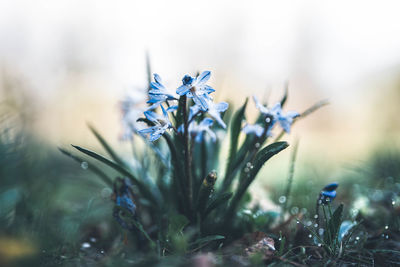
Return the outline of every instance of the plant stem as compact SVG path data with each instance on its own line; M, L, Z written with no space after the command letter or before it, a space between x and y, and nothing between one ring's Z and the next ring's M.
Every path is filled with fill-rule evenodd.
M185 161L186 179L187 179L186 183L187 189L186 187L186 192L188 201L189 209L188 214L190 218L191 218L193 203L193 186L191 166L191 155L189 147L189 123L187 109L187 97L185 96L183 100L183 110L184 132L184 145Z

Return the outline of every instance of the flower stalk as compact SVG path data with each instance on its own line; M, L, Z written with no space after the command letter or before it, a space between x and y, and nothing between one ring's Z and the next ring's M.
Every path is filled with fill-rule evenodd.
M186 191L188 203L188 210L189 208L188 214L190 218L192 213L193 207L193 181L191 167L191 154L189 136L189 122L187 110L187 98L188 97L184 96L183 101L183 110L184 132L184 146L185 162L186 184Z

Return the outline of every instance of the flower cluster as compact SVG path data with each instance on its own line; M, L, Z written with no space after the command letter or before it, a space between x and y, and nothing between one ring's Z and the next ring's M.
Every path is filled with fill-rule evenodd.
M148 136L150 141L155 141L161 137L168 129L176 129L170 120L170 113L174 117L178 115L173 113L178 110L178 101L180 97L186 97L193 100L193 105L190 105L188 117L188 130L190 135L193 136L195 141L199 142L204 138L204 133L208 133L212 140L216 140L216 135L210 128L213 124L213 118L221 127L226 128L226 125L221 117L221 113L225 112L228 107L228 103L224 102L218 103L213 103L213 98L210 94L215 91L212 87L206 84L210 78L211 74L210 71L205 71L196 77L185 75L182 80L182 85L175 90L167 87L163 84L161 77L157 74L154 74L154 80L150 85L150 89L148 93L149 100L147 102L150 106L143 112L150 127L138 130L136 131L143 136ZM204 113L204 119L200 122L196 122L196 117ZM177 132L183 133L184 129L183 124L178 127ZM127 120L123 120L123 124L129 124L131 119L126 116ZM161 108L162 114L158 114L155 110ZM212 118L206 117L207 115Z
M254 101L257 109L259 109L261 113L264 117L264 121L265 121L264 125L256 124L246 124L242 130L247 134L254 134L259 137L263 135L272 136L271 131L275 124L279 124L280 126L285 132L290 133L291 126L293 122L296 117L301 115L295 111L283 112L280 101L270 108L269 108L261 104L257 98L257 97L253 96Z

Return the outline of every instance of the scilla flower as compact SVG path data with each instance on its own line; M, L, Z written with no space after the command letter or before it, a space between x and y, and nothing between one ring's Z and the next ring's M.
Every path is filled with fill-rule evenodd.
M126 93L124 97L119 104L121 114L122 128L122 132L119 139L126 140L131 139L133 135L138 129L140 125L137 121L144 109L140 105L145 101L146 97L144 90L133 90Z
M290 133L290 129L294 119L295 118L301 115L298 112L294 111L289 111L286 113L282 113L284 112L280 109L279 108L279 112L277 112L277 119L280 125L283 129L285 132ZM278 103L279 107L280 108L280 103Z
M226 124L224 122L221 117L221 113L226 111L228 109L229 105L228 103L224 102L222 102L215 104L210 96L207 96L204 98L208 106L207 113L219 123L221 127L226 128ZM190 120L202 109L199 105L194 105L190 107L189 121Z
M213 122L213 120L209 118L205 118L197 125L195 122L190 124L189 127L189 134L195 136L195 141L198 142L202 142L204 138L204 134L207 132L213 142L215 142L217 137L216 138L216 134L209 128L212 126Z
M176 94L174 90L171 90L164 86L162 83L161 77L157 74L154 74L154 79L155 81L150 83L151 89L149 92L149 99L147 103L151 103L152 105L148 108L150 109L154 109L158 107L162 103L166 101L173 100L177 100L179 96ZM168 109L172 109L176 107L174 106L170 108ZM166 110L169 111L173 111L171 110Z
M261 137L264 132L264 127L261 126L257 124L251 125L252 124L247 124L243 127L242 131L247 134L254 134L259 137ZM269 130L268 132L270 132Z
M334 182L325 186L322 190L320 194L319 201L320 199L323 204L327 204L327 203L332 201L336 196L336 190L338 186L338 183Z
M195 122L191 122L188 129L189 130L189 134L194 137L196 142L202 142L204 139L204 133L207 132L211 138L212 141L216 141L216 135L210 128L213 124L213 120L210 118L205 118L198 124ZM178 132L184 133L184 128L182 124L178 129Z
M166 130L172 127L172 125L169 119L167 111L161 106L162 111L164 115L161 115L151 111L148 111L144 112L145 115L147 119L153 123L154 123L154 126L137 131L141 134L148 135L149 135L149 140L153 142L154 141L158 139L163 135Z
M208 105L206 99L209 94L215 91L212 87L205 84L209 79L211 75L210 71L204 71L197 77L192 77L186 74L182 80L183 85L178 88L176 92L179 95L185 95L188 97L193 99L196 105L199 105L202 110L205 111L208 109Z
M272 128L278 121L279 124L285 132L290 133L290 129L294 119L300 115L298 112L292 111L285 113L282 110L281 105L279 102L277 103L271 108L270 109L261 104L255 96L253 96L253 99L256 105L256 106L261 112L262 113L267 116L266 121L270 126L268 127Z
M113 215L117 222L124 228L129 230L133 230L134 226L125 220L123 215L126 212L130 214L128 215L134 218L136 217L136 206L133 200L134 199L131 187L130 181L127 179L117 178L114 184L114 190L113 199L115 202L115 207L113 213Z

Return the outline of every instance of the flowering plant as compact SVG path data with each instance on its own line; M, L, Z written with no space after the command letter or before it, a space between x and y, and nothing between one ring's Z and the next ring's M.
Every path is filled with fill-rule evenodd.
M285 133L290 133L291 127L294 123L325 104L321 101L300 114L294 111L284 112L283 108L287 99L287 89L281 101L270 107L263 105L257 98L253 97L255 105L260 112L255 124L248 123L245 117L248 100L230 117L228 102L215 102L212 93L216 91L208 83L212 72L205 71L194 77L185 75L176 90L165 86L159 75L154 73L154 80L149 84L147 107L140 118L131 114L138 114L134 106L126 104L129 100L122 102L124 137L130 140L134 146L136 163L134 167L127 160L119 156L97 131L91 126L91 130L107 152L111 159L79 146L73 147L88 156L107 165L119 173L123 178L112 179L94 164L89 163L88 167L114 188L113 200L115 204L113 215L120 226L133 236L141 245L146 244L160 252L194 251L208 244L230 241L247 231L238 212L247 205L244 196L264 164L272 157L288 147L288 143L280 140ZM226 135L227 128L230 137L228 158L220 162L218 156L221 145L221 136ZM62 149L60 151L83 163L81 158ZM273 128L280 128L280 133L274 137ZM140 141L146 144L143 150L139 145ZM240 135L244 135L244 141L240 142ZM216 173L224 173L220 179Z

